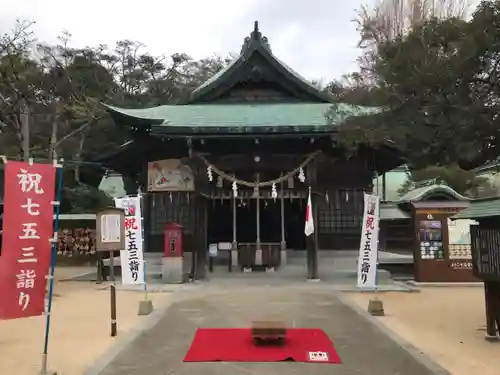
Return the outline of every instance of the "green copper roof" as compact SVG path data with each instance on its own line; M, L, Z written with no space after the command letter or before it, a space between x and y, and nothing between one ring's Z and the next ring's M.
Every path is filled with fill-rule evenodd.
M203 96L214 90L221 85L223 85L237 75L238 71L250 63L250 58L255 54L259 55L285 80L289 82L303 92L306 93L312 102L321 103L328 103L332 101L332 97L326 93L321 91L310 82L301 76L276 57L272 52L267 38L260 33L258 26L258 22L255 20L254 29L249 37L245 38L239 57L234 60L230 65L216 74L193 91L190 96L190 103L202 102Z
M105 105L116 124L131 126L134 130L143 129L150 130L153 135L186 134L221 134L278 133L282 134L297 133L331 132L340 123L350 117L376 112L378 108L362 107L345 104L333 103L332 98L296 73L272 54L267 38L260 33L257 21L251 36L245 39L240 56L227 67L193 91L189 103L182 105L169 105L140 109L128 109ZM281 86L285 95L277 98L282 102L277 102L263 94L262 99L269 102L223 102L224 95L235 86L248 80L252 82L254 88L260 85L265 88L270 82L274 85Z
M470 219L474 220L483 218L498 217L500 216L500 198L496 197L488 198L473 200L468 208L465 209L452 217L452 219Z
M381 202L380 207L380 220L402 220L411 218L411 214L401 209L396 203L388 202Z
M338 124L348 117L373 112L375 108L357 107L346 104L338 104L333 108L331 104L323 103L288 103L284 104L236 104L170 105L141 109L126 109L105 105L116 122L134 126L147 123L152 126L153 133L157 131L188 132L220 132L245 133L255 131L271 132L306 131L319 132L332 130ZM325 118L328 111L329 121Z

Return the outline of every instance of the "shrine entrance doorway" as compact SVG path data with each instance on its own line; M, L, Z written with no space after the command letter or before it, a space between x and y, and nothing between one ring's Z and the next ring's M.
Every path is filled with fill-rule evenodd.
M214 267L226 266L229 271L248 270L263 270L274 269L285 265L288 251L305 250L306 246L306 239L304 233L304 225L306 204L305 195L300 192L281 191L274 199L268 191L263 191L258 196L249 191L240 191L236 199L230 191L219 193L216 197L207 197L207 236L210 270Z
M269 199L267 200L251 198L245 199L240 198L234 199L228 197L226 198L214 198L208 200L207 215L207 237L208 243L232 242L235 241L239 243L256 243L259 236L261 242L271 242L280 243L281 239L281 224L280 199ZM296 211L286 209L291 213ZM290 234L293 230L293 224L291 227ZM257 204L261 206L257 211ZM234 226L237 230L234 234ZM235 215L232 211L236 210Z
M288 251L301 250L306 250L306 237L304 233L306 210L307 203L305 198L299 198L297 199L284 200L284 228L286 243L286 247Z
M236 221L236 234L235 238L238 243L254 243L257 235L257 231L256 222L257 218L256 201L253 199L236 199L236 213L235 217Z
M233 209L231 200L227 199L207 199L207 240L208 244L224 242L232 242L233 238L233 212L232 214Z

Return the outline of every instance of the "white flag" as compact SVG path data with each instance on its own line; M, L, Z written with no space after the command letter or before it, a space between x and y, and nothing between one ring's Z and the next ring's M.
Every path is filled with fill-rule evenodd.
M306 236L310 236L314 231L314 223L312 207L311 198L311 191L309 190L308 200L306 210L306 214L305 227L304 232Z
M125 210L125 243L126 249L120 251L122 280L122 284L127 285L144 283L144 270L143 247L141 209L140 204L141 202L140 197L115 198L115 206Z
M378 245L380 205L380 200L378 196L369 194L364 194L364 210L360 246L358 262L358 269L357 286L361 288L377 288L377 271Z

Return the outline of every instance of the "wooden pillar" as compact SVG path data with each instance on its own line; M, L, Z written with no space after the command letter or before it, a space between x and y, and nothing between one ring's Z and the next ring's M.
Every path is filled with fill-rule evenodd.
M319 272L318 267L319 259L318 225L318 207L319 195L312 195L311 199L312 203L312 212L314 220L315 230L312 236L314 239L314 244L312 258L312 279L319 279Z
M202 215L201 208L199 205L199 200L195 200L196 205L194 209L194 225L192 231L194 238L194 248L191 249L191 265L189 274L190 278L194 280L197 273L197 269L199 265L199 261L201 250L202 239L201 230L199 229L201 222L201 217ZM214 270L210 270L211 272Z
M281 180L280 189L280 208L281 230L281 235L280 252L279 263L281 267L287 263L287 250L285 234L285 220L284 197L284 191L283 186L284 182L282 181Z
M283 180L282 182L281 180L280 189L280 206L281 226L281 250L284 251L286 250L285 228L285 222L284 201Z
M307 270L307 278L309 279L313 279L313 261L315 244L314 243L314 235L311 235L306 237L306 250L307 264L306 262ZM307 202L307 197L306 200Z
M256 198L256 243L253 261L253 265L261 266L263 262L262 252L261 246L260 225L260 186L259 188L260 176L258 172L256 175L257 190L256 188L257 195Z
M200 281L206 277L207 253L208 247L206 235L207 233L207 208L205 198L198 194L193 200L193 204L195 205L195 226L193 231L195 238L194 242L196 247L193 251L192 255L194 258L195 264L194 262L193 278Z
M386 174L388 173L384 173L382 176L382 201L385 202L386 200Z
M258 173L257 172L256 179L257 186L256 207L256 250L260 250L261 246L260 229L260 189L259 185L260 177Z
M233 208L233 239L232 244L233 242L233 249L237 243L237 209L236 198L237 197L233 196L232 204Z
M314 233L306 238L307 254L307 277L314 280L318 278L318 257L317 236L318 226L317 215L318 209L317 205L318 201L316 194L311 193L311 197L312 211L315 228ZM307 168L307 178L306 183L312 188L316 185L316 165L315 160L312 160ZM307 203L307 197L306 199L306 205Z
M500 330L500 282L485 280L484 283L485 294L486 320L486 332L485 339L489 341L494 340L498 340L498 336L496 332Z
M203 271L199 272L201 277L205 278L206 271L205 268L207 256L208 246L209 246L208 241L208 202L205 198L200 195L198 198L198 203L201 207L200 208L202 214L201 219L200 227L202 232L202 239L203 237L202 245L199 252L200 256L198 258L198 263L199 267L203 267Z
M231 254L230 260L231 264L230 271L232 266L237 266L238 264L238 258L237 237L237 200L233 193L232 205L233 209L233 236Z

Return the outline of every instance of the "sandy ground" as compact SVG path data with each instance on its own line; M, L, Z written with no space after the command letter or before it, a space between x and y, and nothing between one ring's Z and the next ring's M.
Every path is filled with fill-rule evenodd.
M379 299L383 300L386 316L378 318L389 328L410 342L449 371L454 375L469 375L473 374L490 375L500 375L500 343L489 343L484 340L485 331L484 292L483 287L426 287L421 289L421 293L379 293ZM348 293L347 297L366 309L372 294L357 293Z
M104 290L94 283L80 282L61 282L57 280L66 278L72 274L79 274L87 270L83 268L61 268L56 271L55 297L53 304L51 327L48 355L49 369L57 371L59 375L80 375L119 338L145 318L137 315L138 303L143 297L143 293L121 291L117 291L117 310L118 332L117 338L110 337L109 298L109 290ZM9 321L0 321L0 374L25 375L37 375L40 369L42 357L45 326L45 317L35 317L26 319ZM154 293L148 295L157 309L168 300L168 293Z

